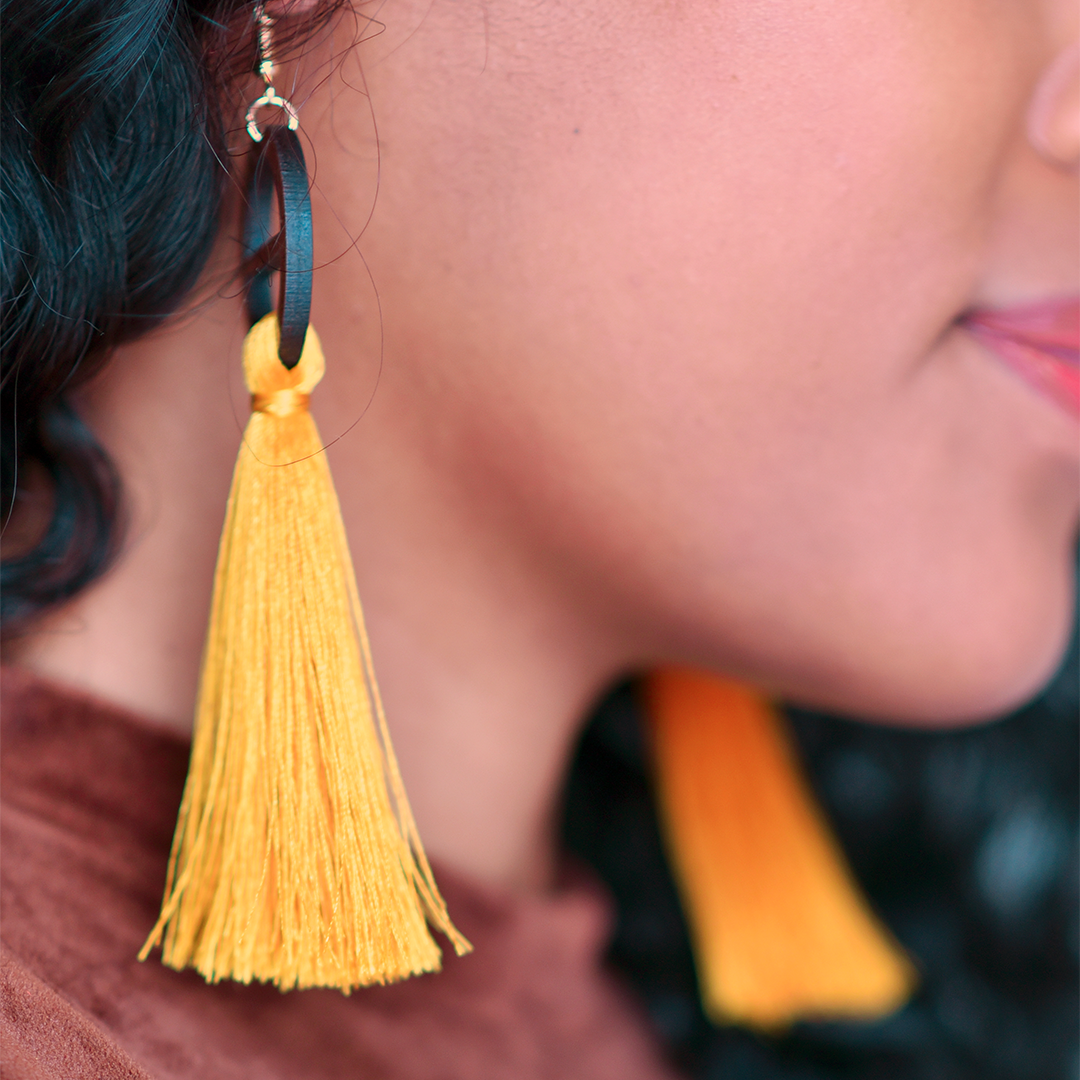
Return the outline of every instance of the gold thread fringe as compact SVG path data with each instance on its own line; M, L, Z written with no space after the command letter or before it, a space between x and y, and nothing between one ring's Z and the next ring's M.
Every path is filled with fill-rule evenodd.
M178 969L193 966L208 980L267 981L283 989L324 986L346 991L440 969L441 955L424 920L445 934L459 955L472 949L452 924L421 846L387 732L340 511L319 435L307 408L307 397L324 372L318 336L309 328L302 357L291 371L277 360L277 318L271 313L252 328L244 345L244 370L254 405L236 465L218 558L209 631L204 655L191 762L173 846L160 918L139 954L141 960L160 942L165 965Z
M916 982L913 966L868 906L801 774L777 715L762 696L746 686L690 669L665 668L648 675L643 688L653 727L659 801L669 849L692 934L703 1002L712 1019L766 1029L783 1027L800 1018L878 1017L896 1010L907 1000Z

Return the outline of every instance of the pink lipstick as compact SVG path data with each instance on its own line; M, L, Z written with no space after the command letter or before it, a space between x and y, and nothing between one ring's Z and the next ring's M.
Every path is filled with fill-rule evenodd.
M1073 416L1080 418L1080 296L1003 309L984 309L973 311L962 319L962 323L977 340L992 351L1026 381L1056 401Z

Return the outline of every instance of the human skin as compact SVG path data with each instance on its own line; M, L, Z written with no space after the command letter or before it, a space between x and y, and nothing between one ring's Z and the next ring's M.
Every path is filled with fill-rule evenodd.
M387 2L358 7L282 75L301 111L313 171L316 256L313 317L328 357L328 375L313 400L339 490L396 747L424 841L433 857L483 880L536 888L551 879L551 814L569 748L591 700L617 676L667 661L699 664L751 680L800 703L925 726L975 720L999 713L1037 690L1059 658L1069 623L1078 502L1076 421L1005 368L955 323L964 310L1076 294L1078 93L1058 58L1077 41L1076 6L1063 0L856 0L827 5L776 0ZM180 728L189 725L222 507L245 406L236 373L243 320L236 298L225 288L189 316L118 354L84 405L119 464L132 500L132 541L117 569L41 631L25 652L29 664ZM225 230L208 283L236 264L235 231Z

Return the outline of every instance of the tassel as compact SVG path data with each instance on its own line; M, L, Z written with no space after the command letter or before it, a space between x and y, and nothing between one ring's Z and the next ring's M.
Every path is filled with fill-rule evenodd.
M244 369L253 409L239 452L219 551L208 636L203 662L191 762L171 855L161 915L139 956L162 943L164 963L178 970L193 966L208 980L269 981L282 989L330 986L345 991L439 969L441 955L424 920L446 934L459 956L472 948L452 925L423 851L407 801L384 720L340 511L316 425L308 411L308 395L324 373L323 357L316 333L309 327L300 360L290 371L278 359L278 319L272 312L253 326L244 344Z
M665 668L648 675L643 688L653 728L659 801L669 852L691 930L704 1008L713 1021L740 1023L765 1030L782 1028L801 1018L877 1018L894 1011L908 999L916 980L911 963L870 910L801 774L779 718L761 695L743 685L689 669Z

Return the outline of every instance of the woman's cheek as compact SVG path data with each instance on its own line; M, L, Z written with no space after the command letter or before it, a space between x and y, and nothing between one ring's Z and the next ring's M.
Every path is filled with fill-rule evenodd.
M649 646L772 680L787 694L894 718L974 715L1028 686L1055 653L1063 619L1065 512L1048 534L1027 527L1017 463L994 447L1013 438L994 410L979 419L980 380L937 346L979 277L994 185L1023 104L1023 51L1012 47L1005 5L980 13L968 2L899 4L889 0L865 12L768 3L680 6L692 18L577 25L575 33L510 37L493 22L488 83L457 81L449 94L426 94L458 118L477 108L472 136L436 115L403 137L386 126L386 188L392 201L404 174L432 219L401 216L386 233L386 250L397 260L402 234L413 238L406 299L419 315L405 333L425 364L439 363L438 426L456 430L477 490L505 504L593 592L606 592L656 633ZM473 215L476 190L487 192L484 216ZM411 137L422 168L404 150Z

